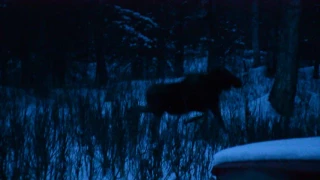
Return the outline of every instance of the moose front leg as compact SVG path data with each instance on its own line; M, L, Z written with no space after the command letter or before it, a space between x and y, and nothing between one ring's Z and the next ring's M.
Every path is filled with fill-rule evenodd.
M223 129L222 130L226 133L228 133L228 131L223 120L220 109L219 103L216 103L211 109L212 112L215 118L213 119L216 119L219 127Z

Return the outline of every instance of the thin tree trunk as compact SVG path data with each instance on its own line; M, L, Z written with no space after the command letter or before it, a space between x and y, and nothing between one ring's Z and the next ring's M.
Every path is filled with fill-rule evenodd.
M313 76L315 79L319 79L319 71L320 59L318 56L314 61L314 69Z
M139 49L137 54L140 54L140 56L137 57L133 59L131 64L132 72L132 79L136 79L134 80L140 79L144 79L144 61L142 56L141 55L141 51Z
M1 63L0 65L1 75L1 85L2 85L6 86L8 82L8 78L7 71L8 67L7 65L10 58L8 53L6 49L4 47L3 49L0 56L1 60L0 59Z
M10 21L15 21L13 20L8 18L9 13L8 12L7 8L2 8L2 10L0 12L0 20L3 27L0 30L0 59L1 81L1 85L7 85L8 80L7 69L8 68L7 65L10 58L9 53L10 47L10 43L8 43L11 39L7 38L11 36L9 36L10 28L9 23L10 25Z
M268 14L269 18L269 26L273 28L270 29L269 48L269 58L267 64L267 75L270 77L274 77L276 73L277 62L278 58L279 51L278 47L279 43L278 44L279 38L279 32L281 23L281 19L278 17L281 17L283 13L282 4L281 0L278 0L273 3L275 7L271 7L275 10Z
M104 46L103 26L104 25L103 16L102 10L100 9L97 10L101 12L97 12L96 11L97 15L95 18L97 20L93 20L95 26L94 27L94 31L95 31L94 35L95 39L96 61L96 73L95 82L97 86L105 86L107 83L107 73L105 61L104 56L104 50L103 46Z
M27 42L27 38L26 37L22 37L23 40L21 41L20 46L18 50L18 56L21 62L21 73L20 84L22 88L28 88L32 87L33 83L32 78L32 74L31 69L32 69L29 52L28 53L29 48L28 48L29 46Z
M184 32L184 21L182 12L179 12L178 17L178 23L175 30L176 44L175 42L176 49L174 63L175 76L181 76L183 75L184 67L183 68L184 60L184 37L185 39Z
M296 94L296 90L298 74L298 61L296 56L297 52L298 40L298 26L300 18L300 0L292 0L287 4L285 4L285 12L282 21L283 26L280 30L279 39L279 50L277 67L275 80L271 91L269 96L269 100L273 108L281 115L285 117L289 117L293 115L295 94Z
M316 59L314 61L314 70L313 74L314 72L313 76L315 79L319 79L320 78L319 71L320 61L320 57L318 56L316 56ZM320 4L319 4L316 6L317 10L316 8L317 14L316 14L319 18L320 12ZM318 52L319 54L320 48L319 46L314 46L316 47L313 47L315 51L313 52ZM320 40L320 38L318 34L316 41L319 42ZM320 31L320 27L318 26L315 27L318 29L318 33Z
M217 7L218 4L219 3L214 0L209 0L208 7L208 13L207 18L209 25L208 52L208 60L207 71L209 71L214 68L217 67L218 67L222 64L221 60L217 54L218 43L218 34L219 32L218 27L219 25L217 9L218 11L219 7ZM214 42L213 40L214 38Z
M176 44L176 49L174 65L175 64L174 68L175 70L175 76L181 76L183 75L184 67L183 69L184 59L184 43L182 42L182 38L184 37L180 37L177 41L178 41Z
M259 38L259 10L258 1L260 0L253 0L252 3L252 16L253 14L252 21L252 45L253 51L254 63L254 67L256 67L260 65L260 55Z
M276 48L277 42L277 37L276 32L278 32L278 28L272 28L270 31L270 36L268 44L269 51L268 54L268 59L266 64L267 68L267 76L272 77L274 77L276 71L277 55L277 46Z
M272 13L268 14L270 23L269 21L268 25L272 27L269 32L270 37L268 41L269 41L269 56L267 64L267 75L270 77L274 77L276 72L277 62L277 57L279 53L278 45L279 37L279 32L281 23L281 19L278 17L281 17L283 13L282 12L282 4L280 1L276 1L275 4L276 8ZM273 20L275 21L270 21Z
M35 38L36 58L36 62L33 68L35 73L35 87L34 85L35 95L36 95L40 97L47 97L49 94L49 83L47 82L48 78L49 66L49 61L47 60L46 47L45 47L48 35L46 33L46 22L44 17L44 13L39 12L39 14L41 13L42 14L39 25L39 33L37 37Z
M57 16L56 18L55 16L51 18L53 19L49 19L48 28L49 33L53 35L50 36L50 44L52 47L51 55L50 56L52 68L52 77L53 83L52 83L55 88L61 88L65 86L65 80L67 69L67 64L68 58L67 56L68 50L71 46L69 41L68 40L69 36L70 36L67 31L64 31L69 24L68 19L61 19ZM57 12L57 11L61 9L55 9L53 13ZM61 11L62 14L66 13L63 11ZM64 15L58 15L61 17Z
M157 61L157 76L158 78L162 78L164 77L166 73L165 72L166 63L165 54L164 55L165 51L165 40L163 38L159 38L158 47L154 49L156 55Z

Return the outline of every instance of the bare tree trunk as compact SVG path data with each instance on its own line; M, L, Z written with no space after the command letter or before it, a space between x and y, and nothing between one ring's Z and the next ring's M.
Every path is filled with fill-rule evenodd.
M266 64L267 68L267 76L272 77L274 76L276 71L277 55L277 50L276 46L277 42L277 35L278 29L279 28L275 27L270 30L270 38L268 44L269 51L268 54L268 60Z
M314 61L314 70L313 74L314 72L313 76L315 79L319 79L320 78L319 75L320 58L320 57L318 55ZM318 9L316 9L318 17L320 14L320 4L319 4L315 7ZM320 51L320 47L319 46L315 46L314 49L315 51L313 52L318 52ZM316 41L319 42L320 40L320 38L318 34ZM315 27L318 29L318 33L320 31L320 27L319 26Z
M144 61L142 55L141 56L142 50L140 49L137 50L137 55L136 57L132 59L131 63L132 73L132 79L136 79L135 80L139 79L143 79L144 77Z
M174 66L175 76L181 76L183 75L184 67L183 68L184 60L184 37L185 39L184 32L184 23L183 14L181 11L178 15L178 22L175 31L175 39L176 41L175 45L176 49L174 62Z
M179 37L178 42L176 44L176 50L174 64L175 64L174 69L175 67L175 76L182 76L184 71L184 66L183 68L184 60L184 43L182 42L183 37Z
M320 59L318 56L314 61L314 69L313 76L315 79L319 79L319 71Z
M166 73L165 72L166 63L165 54L165 40L163 38L159 38L158 47L153 50L157 51L155 53L155 55L157 59L157 74L156 72L158 79L159 77L163 78L164 77Z
M7 72L8 66L8 62L10 58L8 53L8 49L7 51L4 47L1 47L2 50L0 50L0 62L1 78L1 85L2 85L6 86L8 82L8 76Z
M104 38L103 34L104 20L102 10L97 7L100 12L96 12L96 14L97 14L93 20L95 26L93 27L95 32L94 35L95 40L96 60L96 71L95 84L98 86L105 86L107 83L107 73L105 61L104 56ZM95 10L97 10L96 7Z
M27 42L26 37L23 37L23 40L22 40L18 51L19 55L18 55L21 62L21 73L20 84L22 88L28 88L32 87L33 83L33 79L31 69L32 68L31 64L29 51L29 47L27 44Z
M209 71L212 69L221 65L221 60L217 54L218 43L218 35L219 33L218 26L219 21L218 20L218 15L217 10L219 9L217 6L218 4L219 3L214 0L209 0L208 7L208 13L207 18L209 25L209 29L208 48L208 62L207 71ZM214 38L214 42L213 40Z
M36 58L36 62L33 67L35 73L35 77L34 92L38 97L47 97L49 94L48 71L49 73L50 68L49 67L49 61L47 61L47 54L44 52L46 51L45 47L48 35L46 33L46 23L44 13L42 13L42 18L38 21L40 21L39 26L39 33L35 40Z
M259 10L258 1L260 0L252 0L252 13L253 17L252 18L252 47L253 49L254 65L252 66L256 67L260 65L260 55L259 38Z
M279 50L277 47L278 45L279 37L279 33L281 21L282 20L278 17L281 17L283 13L282 12L282 4L279 0L274 2L275 6L273 11L272 12L268 14L269 18L269 22L268 24L271 28L269 33L270 37L268 40L269 48L267 66L267 76L272 77L274 77L276 73L277 61L277 57Z
M295 98L298 74L298 61L296 57L297 52L298 40L298 26L300 18L300 0L291 0L289 3L285 4L285 12L282 21L283 26L280 30L279 39L279 50L277 67L275 80L271 91L269 96L269 100L274 109L281 115L285 117L289 117L292 116L294 108L294 100Z
M64 87L65 83L65 75L67 70L66 55L65 49L59 48L58 47L55 49L56 53L51 54L52 66L52 70L53 78L52 76L53 82L53 86L56 87L61 88L59 87Z

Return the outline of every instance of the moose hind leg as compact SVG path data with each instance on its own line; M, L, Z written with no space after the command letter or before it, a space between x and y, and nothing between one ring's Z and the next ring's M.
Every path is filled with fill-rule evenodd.
M215 118L214 119L216 120L219 127L223 129L222 130L226 133L228 133L228 131L223 120L220 109L219 105L215 106L211 109L211 112L209 109L208 114L208 116L211 116L212 120L214 115Z

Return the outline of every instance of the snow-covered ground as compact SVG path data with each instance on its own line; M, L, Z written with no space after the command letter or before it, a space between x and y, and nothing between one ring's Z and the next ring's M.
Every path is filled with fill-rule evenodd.
M213 162L214 166L225 163L239 162L256 161L266 161L279 160L277 161L286 160L315 160L320 161L320 135L319 137L301 138L297 138L278 140L247 144L226 149L219 152L215 154Z
M221 110L225 119L228 119L238 117L244 118L244 112L245 102L249 102L248 106L252 116L257 117L260 119L267 119L279 117L272 108L268 100L268 96L274 80L265 76L266 67L257 67L259 68L250 69L248 76L242 78L246 86L240 90L233 90L222 93ZM295 113L299 118L309 116L319 116L320 108L320 80L316 80L312 79L313 67L307 67L299 69L299 76L298 87L295 105L296 109ZM139 105L145 105L144 95L147 88L154 83L169 82L177 82L182 80L182 78L177 78L173 79L161 79L152 81L138 81L122 82L118 84L118 89L120 89L117 99L123 102L131 104L130 100L137 101ZM206 71L207 61L206 57L200 57L200 58L187 61L184 64L184 70L186 73L195 72L202 72ZM89 79L94 79L94 68L88 68L88 74L91 74ZM106 92L98 92L104 100L111 95ZM236 71L237 75L241 77L243 73L243 67L239 67ZM243 59L248 64L252 63L252 59ZM98 93L91 90L91 95L96 97ZM245 51L244 54L250 55L251 51ZM96 67L93 65L89 67ZM113 97L108 99L114 99Z
M250 69L248 77L243 79L245 86L240 90L235 89L225 92L221 96L221 111L225 120L227 121L233 118L240 117L240 119L244 119L245 106L245 102L248 102L248 106L252 116L264 120L279 118L279 116L272 108L268 100L269 93L272 87L273 79L266 77L265 75L266 67L257 67L259 68ZM320 116L320 80L312 79L313 66L299 69L299 77L297 93L295 104L296 109L295 114L295 118L306 118L310 116ZM134 99L138 100L139 105L145 105L144 95L147 88L140 88L150 86L152 82L140 81L134 81L129 84L132 88L131 94ZM189 65L190 69L197 67L200 64L204 64L205 59L199 58L199 64L196 60L193 67ZM168 79L161 81L161 80L152 83L164 82L174 82L181 81L181 77L176 79ZM202 71L201 66L197 71ZM192 73L192 70L188 71Z
M225 149L220 151L214 155L212 173L217 177L224 179L303 179L316 178L320 172L319 166L320 164L320 136L315 137L295 138L277 140L260 142L237 146Z
M145 93L148 87L154 83L165 82L174 82L181 81L182 77L173 79L161 79L152 81L127 81L119 82L116 87L117 91L113 91L106 89L99 89L53 90L51 98L44 101L40 101L36 98L26 94L21 90L14 90L6 88L1 88L2 96L8 98L1 102L2 112L9 112L6 108L19 107L20 111L20 118L27 116L31 119L35 118L37 114L46 112L48 116L47 120L52 121L54 117L49 115L57 112L62 119L70 121L78 118L80 111L78 106L85 102L88 103L90 108L97 110L101 107L101 116L104 118L111 117L115 109L120 107L121 112L123 116L129 122L133 120L126 116L126 108L146 104L145 99ZM244 88L238 89L234 89L221 95L221 110L224 120L228 124L236 120L244 122L246 102L252 117L260 121L266 121L279 118L277 114L273 109L268 101L268 94L272 88L273 79L265 77L265 67L257 67L259 68L250 69L246 77L242 76L244 70L240 68L236 70L236 74L242 78L245 84ZM294 118L298 123L304 122L311 116L319 118L320 108L320 80L316 80L312 79L312 75L313 67L307 67L299 69L299 79L296 99L295 104L296 109ZM168 134L169 129L174 125L186 140L180 143L194 156L204 158L210 163L205 166L211 166L211 158L216 151L221 149L221 146L215 146L199 144L188 141L188 135L195 131L193 125L185 127L180 119L189 118L197 113L191 113L188 115L182 116L177 123L178 117L171 116L167 114L163 116L160 125L160 135L166 138L173 139L177 134ZM206 58L203 57L185 62L185 72L203 72L206 68ZM163 172L167 179L175 179L174 167L165 160L163 160ZM94 153L95 162L99 165L102 161L102 157L109 157L115 156L111 152L107 155L100 152L98 147ZM142 114L137 126L142 126L142 124L149 124L154 120L152 115ZM138 139L141 141L136 149L144 149L149 148L147 144L150 140L146 137ZM81 171L84 177L88 176L89 169L85 164L87 160L83 160ZM68 151L72 154L82 153L86 151L76 147ZM190 172L197 172L198 163L192 163L189 164ZM126 166L140 168L135 165L136 160L126 160ZM89 66L90 79L94 79L94 65ZM185 154L185 158L180 160L186 164L190 162L190 154ZM134 172L128 171L125 179L131 177L133 180ZM191 174L185 178L192 177L199 179L200 175L196 173ZM165 145L164 150L170 152L171 150L169 145ZM96 176L102 177L101 171L95 172ZM6 118L7 127L10 123L10 118ZM150 157L140 157L147 160ZM69 97L69 100L65 100L64 97ZM183 157L184 152L179 152ZM151 130L145 130L147 134ZM52 149L57 150L58 146ZM75 169L70 170L74 173ZM31 126L35 125L31 122Z

